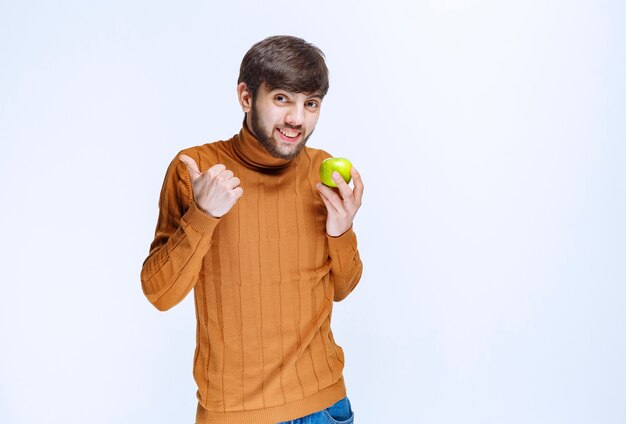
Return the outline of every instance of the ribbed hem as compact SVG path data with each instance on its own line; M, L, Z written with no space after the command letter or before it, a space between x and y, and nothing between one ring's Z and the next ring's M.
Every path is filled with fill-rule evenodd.
M219 222L219 219L211 216L207 214L200 210L194 202L192 202L188 210L182 218L195 230L201 233L212 233Z
M264 409L248 411L226 412L218 412L206 411L199 403L197 409L196 424L275 424L282 421L286 421L296 419L319 411L327 408L346 396L346 390L343 377L337 383L315 394L304 399L286 404Z

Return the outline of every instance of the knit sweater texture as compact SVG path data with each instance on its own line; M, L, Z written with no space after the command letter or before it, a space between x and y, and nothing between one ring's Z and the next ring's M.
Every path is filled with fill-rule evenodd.
M229 139L187 149L181 152L193 158L202 172L221 162L241 180L243 195L228 213L220 218L213 218L199 209L195 204L188 171L177 155L168 168L159 201L159 215L154 238L141 272L142 288L148 300L159 310L167 310L180 302L193 288L197 323L193 375L198 387L197 424L272 424L301 417L326 408L347 395L343 377L344 353L335 341L330 327L333 302L343 300L358 283L363 269L353 228L338 237L331 237L325 232L326 209L316 189L321 161L331 155L322 150L306 147L291 161L270 156L245 126L240 133Z

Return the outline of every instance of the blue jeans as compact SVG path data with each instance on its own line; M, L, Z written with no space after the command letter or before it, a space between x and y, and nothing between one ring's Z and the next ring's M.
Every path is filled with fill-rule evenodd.
M354 415L349 401L347 397L345 397L333 405L326 409L304 417L290 421L278 423L279 424L354 424Z

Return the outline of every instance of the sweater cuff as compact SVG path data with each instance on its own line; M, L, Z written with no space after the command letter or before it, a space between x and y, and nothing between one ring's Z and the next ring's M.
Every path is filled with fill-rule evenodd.
M341 251L350 247L356 246L356 236L353 230L352 225L348 230L339 236L335 237L326 234L330 250L333 251Z
M211 216L200 210L194 202L192 202L188 210L185 214L182 219L188 223L195 231L202 233L207 233L212 234L215 228L219 222L219 219Z

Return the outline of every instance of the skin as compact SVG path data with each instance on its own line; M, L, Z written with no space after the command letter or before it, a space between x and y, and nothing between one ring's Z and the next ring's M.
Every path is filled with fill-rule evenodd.
M264 84L260 86L254 99L244 82L237 85L238 100L246 116L246 125L270 154L274 156L289 159L298 155L315 129L319 116L322 98L315 93L295 93L280 89L272 89ZM226 214L243 194L239 179L222 164L217 164L201 174L195 161L190 156L182 155L179 158L188 168L196 204L203 211L211 216L218 218ZM316 187L327 210L326 233L333 237L340 236L351 228L355 216L362 203L363 183L359 172L353 166L351 173L354 189L349 186L337 172L333 172L333 179L339 188L332 189L318 182Z
M295 93L280 89L271 89L265 84L261 84L254 100L245 83L240 83L237 88L239 99L242 109L246 114L246 125L270 154L285 159L291 159L297 156L304 146L311 135L318 121L322 99L318 94Z
M354 191L349 186L337 172L333 172L332 177L338 187L339 195L331 188L319 183L316 186L325 205L327 210L326 233L333 237L337 237L348 231L351 227L355 216L362 203L363 190L364 186L359 172L353 167L350 172L354 186Z
M235 177L232 171L228 170L223 164L216 164L203 173L201 173L194 159L186 155L180 155L179 158L187 167L190 177L195 202L198 208L209 215L215 218L219 218L227 213L243 194L243 189L239 186L240 182L239 178Z

